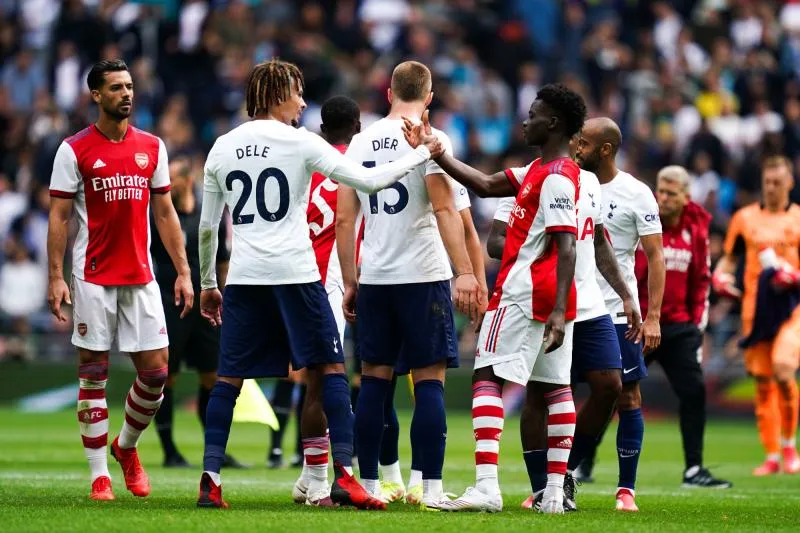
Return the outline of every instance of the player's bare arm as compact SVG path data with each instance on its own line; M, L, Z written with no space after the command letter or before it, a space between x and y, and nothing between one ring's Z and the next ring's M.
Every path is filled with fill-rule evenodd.
M186 255L183 233L180 226L180 222L169 194L152 194L151 205L157 230L178 274L174 288L175 305L180 306L183 302L183 309L180 316L184 318L190 311L193 305L194 297L190 271Z
M480 239L474 224L471 214L470 208L460 210L460 214L464 230L464 236L468 255L475 275L479 285L479 290L477 306L479 314L475 324L479 328L488 305L488 290L484 262L484 257Z
M360 203L355 190L340 183L337 193L336 220L336 244L342 275L345 290L342 303L345 319L353 323L356 319L355 307L358 290L358 279L355 252L356 229L355 224Z
M425 178L428 194L437 222L442 240L455 270L455 289L454 300L456 309L470 317L472 321L477 319L477 303L479 286L472 267L465 243L463 224L455 208L451 188L446 176L442 174L429 174Z
M198 240L201 283L200 312L202 316L214 326L222 325L222 295L218 287L216 268L216 263L219 235L218 228L225 204L222 192L213 189L213 178L207 171L204 183L204 189Z
M660 233L641 237L640 240L648 262L648 313L643 325L644 348L645 352L655 349L659 346L661 339L660 321L666 271L663 253L662 236Z
M565 316L568 294L574 278L576 255L576 237L574 233L568 232L556 232L549 235L555 242L558 252L556 272L557 276L555 301L555 305L545 325L545 353L550 353L562 345L565 333Z
M613 249L606 238L603 226L598 224L595 229L594 237L595 261L597 269L622 300L623 304L623 310L628 320L628 330L625 337L636 342L641 342L642 333L641 324L641 316L619 268Z
M48 287L48 301L51 312L60 322L66 322L67 318L61 307L63 303L71 305L69 289L64 277L63 266L64 257L73 205L73 200L66 198L51 197L47 241L48 265L49 282Z
M516 190L509 181L505 173L501 171L494 174L488 175L458 160L442 151L439 155L432 153L432 157L441 168L454 179L472 190L480 197L503 197L516 195ZM432 136L427 109L423 114L422 124L415 124L405 117L403 129L406 140L413 147L430 142Z
M487 252L490 257L498 260L502 259L503 249L504 249L507 229L507 223L499 220L493 220L487 240Z

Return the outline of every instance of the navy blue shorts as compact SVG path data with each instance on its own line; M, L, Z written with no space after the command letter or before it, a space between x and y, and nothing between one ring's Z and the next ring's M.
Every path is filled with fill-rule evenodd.
M575 323L573 333L573 351L571 373L573 383L584 382L586 373L590 371L612 369L622 369L622 359L620 353L620 348L616 329L609 315L604 315L596 318Z
M228 285L224 291L218 376L242 378L283 377L288 375L289 362L295 370L320 364L344 362L343 351L337 325L329 304L325 289L319 281L314 283L264 286Z
M410 370L428 367L446 359L448 368L458 367L458 354L449 281L433 282L395 285L360 285L357 301L358 335L359 350L362 361L372 364L394 366L396 374L407 374Z
M616 324L615 326L621 351L622 361L622 383L638 381L648 376L645 360L643 354L643 348L641 343L635 343L624 338L628 328L627 324Z

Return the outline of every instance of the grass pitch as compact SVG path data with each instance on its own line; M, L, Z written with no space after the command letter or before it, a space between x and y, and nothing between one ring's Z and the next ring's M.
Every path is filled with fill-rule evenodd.
M0 410L0 524L5 532L35 531L129 532L204 531L358 532L362 531L393 532L435 531L446 532L529 531L533 528L556 528L560 531L698 531L739 530L755 531L800 530L800 475L754 479L749 472L763 457L753 423L710 423L706 440L706 462L715 474L733 481L733 490L681 490L682 450L676 421L647 422L637 490L638 514L624 515L613 511L617 467L612 426L601 448L595 484L579 486L579 512L561 516L542 516L520 509L519 504L530 491L518 441L518 418L507 420L501 455L501 478L506 510L497 514L453 514L424 512L401 504L392 504L386 513L340 509L326 511L293 504L289 495L298 470L266 470L265 459L269 434L264 426L235 423L228 449L239 459L254 466L247 471L223 471L225 495L232 509L221 511L195 508L202 453L201 430L192 412L176 412L176 442L195 468L186 470L166 470L160 467L161 453L153 427L146 432L140 445L143 462L150 475L154 491L144 500L127 493L119 466L109 458L117 501L95 502L88 500L89 482L74 411L42 415ZM473 444L470 418L467 412L450 413L445 478L445 490L459 493L474 481ZM401 439L401 459L406 477L409 458L407 430ZM111 437L115 437L122 420L120 411L111 412ZM408 429L409 413L401 413L402 428Z

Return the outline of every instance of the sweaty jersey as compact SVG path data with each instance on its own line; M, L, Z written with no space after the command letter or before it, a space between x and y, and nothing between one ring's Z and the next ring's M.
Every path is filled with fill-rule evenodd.
M343 286L342 274L336 249L335 218L337 206L338 188L338 183L315 171L311 178L311 190L307 214L310 236L322 282L328 291ZM348 145L332 145L341 153L345 153Z
M594 243L595 227L602 223L602 206L600 186L596 177L593 173L580 169L580 195L577 202L577 225L576 262L574 278L577 295L577 305L576 322L584 321L608 314L602 293L597 281L596 274ZM494 219L507 223L515 202L514 197L502 198L498 203Z
M555 243L547 234L558 232L577 233L576 201L580 196L579 168L571 159L563 158L544 164L538 159L525 167L509 169L505 171L508 180L518 192L509 217L502 260L494 291L489 302L488 311L514 304L519 305L525 315L534 320L545 322L555 306L558 252ZM576 317L576 289L574 279L568 296L565 318L568 322Z
M725 254L744 255L745 260L744 281L744 290L742 302L742 311L743 333L748 334L755 312L758 278L762 269L758 257L759 251L763 248L770 247L775 250L776 255L795 268L799 267L798 249L800 245L800 207L792 203L784 211L772 212L762 208L761 204L753 203L737 211L730 221L724 245Z
M603 225L613 249L621 272L636 305L638 306L638 291L635 273L635 252L641 237L662 233L658 205L652 192L647 185L625 172L619 171L612 181L600 186L603 198ZM596 276L603 293L606 306L616 324L627 324L627 319L624 313L622 300L598 271Z
M370 170L356 165L317 135L302 128L298 129L274 120L254 120L242 124L230 132L218 138L208 155L205 167L203 213L201 217L201 243L203 227L216 228L224 206L222 200L231 210L233 229L232 249L227 283L231 285L274 285L310 283L321 279L311 240L307 216L310 193L311 175L315 172L355 187L377 190L388 185L429 158L430 152L422 145L393 164ZM200 246L202 288L216 287L216 281L212 266L213 250Z
M105 286L144 285L153 280L152 262L149 251L151 239L149 209L151 193L167 193L170 188L166 147L159 138L129 125L122 142L113 142L92 125L61 143L55 157L50 186L50 196L73 199L78 222L78 231L73 250L73 275L90 283Z
M450 279L452 275L449 258L441 238L425 182L425 175L445 172L433 161L429 161L426 165L418 167L387 189L371 195L357 192L364 220L364 234L361 246L361 263L360 282L367 284L400 284L441 281ZM383 118L352 138L346 156L367 167L383 164L395 160L412 149L405 140L402 131L402 120ZM450 141L444 132L434 129L434 133L444 145L446 152L452 153Z

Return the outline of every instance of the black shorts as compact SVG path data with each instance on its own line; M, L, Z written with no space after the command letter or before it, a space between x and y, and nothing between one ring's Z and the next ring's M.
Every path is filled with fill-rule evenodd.
M179 373L183 364L194 369L199 373L216 372L218 365L219 341L219 328L215 328L200 315L199 294L195 299L195 305L187 316L181 320L180 316L183 306L174 306L174 296L170 293L162 292L162 301L169 340L169 374L173 375Z

